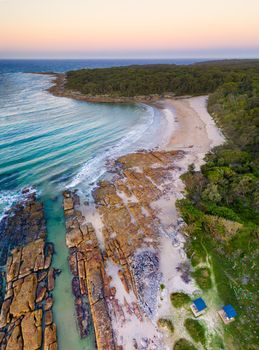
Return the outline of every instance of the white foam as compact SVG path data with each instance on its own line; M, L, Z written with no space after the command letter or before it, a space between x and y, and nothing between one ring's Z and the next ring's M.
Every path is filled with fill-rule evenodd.
M0 221L2 220L6 213L15 203L24 201L28 195L35 191L32 187L29 187L27 193L21 193L23 192L16 190L18 191L4 190L0 191Z
M140 149L144 149L148 150L156 147L165 145L168 141L169 134L172 134L171 125L173 124L171 118L170 125L170 131L168 131L168 135L164 133L165 128L169 123L167 117L157 109L151 106L140 104L149 113L145 113L140 123L133 127L131 129L116 145L94 156L93 158L86 162L78 173L67 186L69 188L75 187L81 184L85 185L89 188L95 184L106 172L106 167L105 165L107 160L114 160L123 155Z

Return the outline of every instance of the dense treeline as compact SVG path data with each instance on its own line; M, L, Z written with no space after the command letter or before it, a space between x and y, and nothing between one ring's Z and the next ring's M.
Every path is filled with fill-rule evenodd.
M194 167L190 167L189 172L183 176L188 193L187 198L179 202L179 207L187 224L187 230L190 236L187 246L189 256L192 257L193 266L209 256L219 295L223 303L232 303L237 310L238 316L236 321L225 328L227 344L225 349L256 350L258 343L258 335L256 331L256 321L259 310L257 296L258 286L258 271L256 267L259 256L258 252L259 194L258 165L259 117L259 82L258 75L248 73L239 81L223 83L209 98L208 109L228 139L225 145L216 148L207 156L206 163L199 172L194 171Z
M177 95L190 95L207 94L215 91L218 87L224 83L237 83L244 79L249 75L259 74L259 60L238 60L236 61L223 61L203 63L188 65L145 65L96 69L84 69L76 71L71 71L67 73L66 89L79 91L83 94L90 95L106 95L120 97L122 96L127 97L146 95L173 93Z
M235 144L243 150L245 150L253 154L258 153L259 135L258 131L259 121L259 74L255 75L248 74L238 82L231 82L223 84L215 93L210 96L209 103L209 110L214 116L218 122L223 128L230 141Z

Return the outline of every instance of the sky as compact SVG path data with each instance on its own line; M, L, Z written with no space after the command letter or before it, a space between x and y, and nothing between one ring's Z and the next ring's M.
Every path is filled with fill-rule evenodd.
M211 58L236 57L259 58L259 0L0 0L0 58L130 58L183 58L204 57Z

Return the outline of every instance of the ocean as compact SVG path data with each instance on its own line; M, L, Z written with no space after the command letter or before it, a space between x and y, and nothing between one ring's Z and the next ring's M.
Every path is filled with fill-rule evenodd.
M71 291L71 277L67 261L68 253L65 243L65 231L61 193L66 187L73 188L79 186L87 196L96 182L105 172L106 159L114 159L123 154L139 149L156 147L161 141L161 130L166 128L167 121L157 109L141 104L111 104L89 103L53 96L46 91L52 85L52 78L47 75L32 74L32 72L63 72L74 69L118 66L134 64L163 63L185 64L194 62L194 60L49 60L0 60L0 218L11 205L22 198L21 189L28 186L35 188L44 205L48 236L48 240L54 243L56 253L53 260L53 266L63 271L57 279L54 294L54 317L57 327L59 346L60 350L89 350L95 348L93 334L83 341L79 338L74 315L74 303Z
M74 69L118 66L134 64L161 63L171 63L184 64L194 62L190 60L55 60L0 60L0 209L0 218L3 213L13 202L19 198L21 188L28 186L34 186L41 192L45 193L59 190L70 185L76 185L81 181L92 183L103 173L105 160L139 148L156 146L159 128L163 126L163 122L155 109L142 105L93 104L52 96L46 90L51 84L51 77L44 75L35 75L28 72L63 72Z

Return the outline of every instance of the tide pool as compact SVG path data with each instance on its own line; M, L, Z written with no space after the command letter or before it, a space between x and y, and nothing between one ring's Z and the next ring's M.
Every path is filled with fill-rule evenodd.
M96 349L95 344L94 331L91 329L90 335L84 339L80 339L76 321L74 302L74 298L71 287L72 276L69 270L68 263L68 250L65 243L65 228L64 215L62 207L62 195L54 196L52 197L49 196L43 199L47 227L48 241L54 243L55 251L53 258L52 266L61 270L61 274L55 278L55 287L53 293L54 301L53 310L54 316L54 320L57 326L57 333L59 349L62 350L69 350L73 349L80 350L91 350Z

